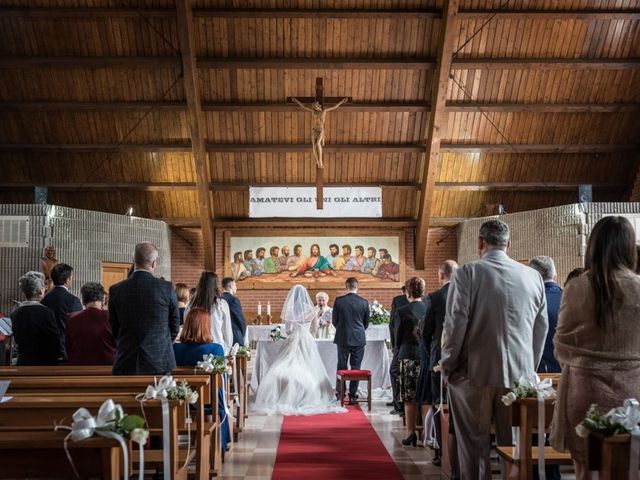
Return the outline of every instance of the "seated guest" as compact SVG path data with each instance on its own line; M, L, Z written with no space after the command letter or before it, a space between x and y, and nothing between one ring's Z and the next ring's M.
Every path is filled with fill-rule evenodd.
M186 284L182 283L177 283L175 286L177 300L180 318L180 325L183 325L184 321L184 316L185 308L190 298L190 293L188 288Z
M210 322L213 341L223 346L225 353L228 354L232 347L234 341L230 310L227 301L222 298L222 294L219 287L218 278L214 272L208 271L204 271L201 275L194 295L186 309L186 315L191 308L198 308L206 310L210 314L211 320Z
M85 308L83 311L70 313L67 318L66 343L69 363L75 365L113 365L115 361L116 347L113 337L107 311L103 309L105 293L104 288L100 283L90 282L82 286L81 290L82 302Z
M174 343L173 347L177 366L188 366L195 367L198 361L202 361L204 355L210 354L224 357L225 353L223 347L218 343L213 343L213 339L211 333L211 319L209 314L205 309L197 308L193 308L187 313L183 327L178 338L180 343ZM230 441L230 434L229 423L225 411L223 402L225 393L223 388L219 388L218 393L218 413L219 421L224 419L221 429L221 443L223 451L227 449L227 446Z
M18 345L18 360L17 365L55 365L63 355L63 346L54 311L40 303L45 293L45 277L41 272L30 271L20 278L19 283L20 288L26 299L11 315L13 332L15 340Z
M409 436L401 441L403 445L411 445L415 447L417 443L416 426L417 409L416 398L417 381L421 370L419 346L419 327L426 315L426 306L422 300L425 283L420 277L413 277L406 282L409 304L402 307L397 311L397 322L395 332L395 339L399 362L399 391L398 400L404 404L406 426Z
M551 444L556 450L563 451L566 447L571 453L577 480L589 479L587 455L588 440L577 435L575 427L582 422L591 404L596 404L603 413L622 404L627 398L640 398L640 330L637 325L640 314L640 277L634 273L637 260L634 230L628 220L620 216L606 216L596 223L589 237L585 261L586 273L568 283L563 296L554 340L555 354L562 367L552 427Z
M51 277L54 287L42 299L41 303L54 311L63 347L63 354L66 358L66 349L65 345L66 339L66 334L65 336L67 315L72 312L82 311L82 307L80 300L69 291L71 287L73 278L73 268L67 264L61 263L54 266L51 271Z

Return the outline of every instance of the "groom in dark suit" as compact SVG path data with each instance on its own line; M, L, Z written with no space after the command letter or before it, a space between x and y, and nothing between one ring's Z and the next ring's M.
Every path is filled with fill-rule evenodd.
M337 330L333 341L337 346L338 356L337 370L346 370L349 364L352 370L360 369L366 345L366 336L365 331L369 323L369 303L357 294L358 282L356 278L351 277L346 280L345 287L347 291L345 295L336 298L333 309L332 318L332 323ZM351 381L349 387L349 404L354 405L358 397L357 392L359 382ZM336 390L340 391L337 385Z

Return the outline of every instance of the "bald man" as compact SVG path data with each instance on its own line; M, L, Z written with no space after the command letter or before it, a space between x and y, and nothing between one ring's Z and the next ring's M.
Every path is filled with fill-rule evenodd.
M109 293L109 318L117 348L116 360L113 370L113 375L161 375L169 373L176 367L172 344L178 333L179 327L179 311L175 292L170 282L157 278L153 274L157 266L158 250L152 243L144 242L136 245L134 259L135 269L129 278L111 287Z

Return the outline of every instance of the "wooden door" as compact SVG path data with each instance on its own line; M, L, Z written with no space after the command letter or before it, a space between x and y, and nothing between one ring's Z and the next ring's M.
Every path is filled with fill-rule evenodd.
M101 269L101 282L107 293L111 286L127 278L131 263L119 263L103 261Z

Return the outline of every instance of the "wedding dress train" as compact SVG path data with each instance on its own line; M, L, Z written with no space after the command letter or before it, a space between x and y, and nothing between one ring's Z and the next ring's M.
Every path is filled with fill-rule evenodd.
M289 293L283 309L282 317L285 321L287 337L277 357L259 385L253 410L260 413L290 415L310 415L346 411L336 400L334 388L326 372L314 338L310 330L318 322L313 308L313 304L305 288L297 284Z

